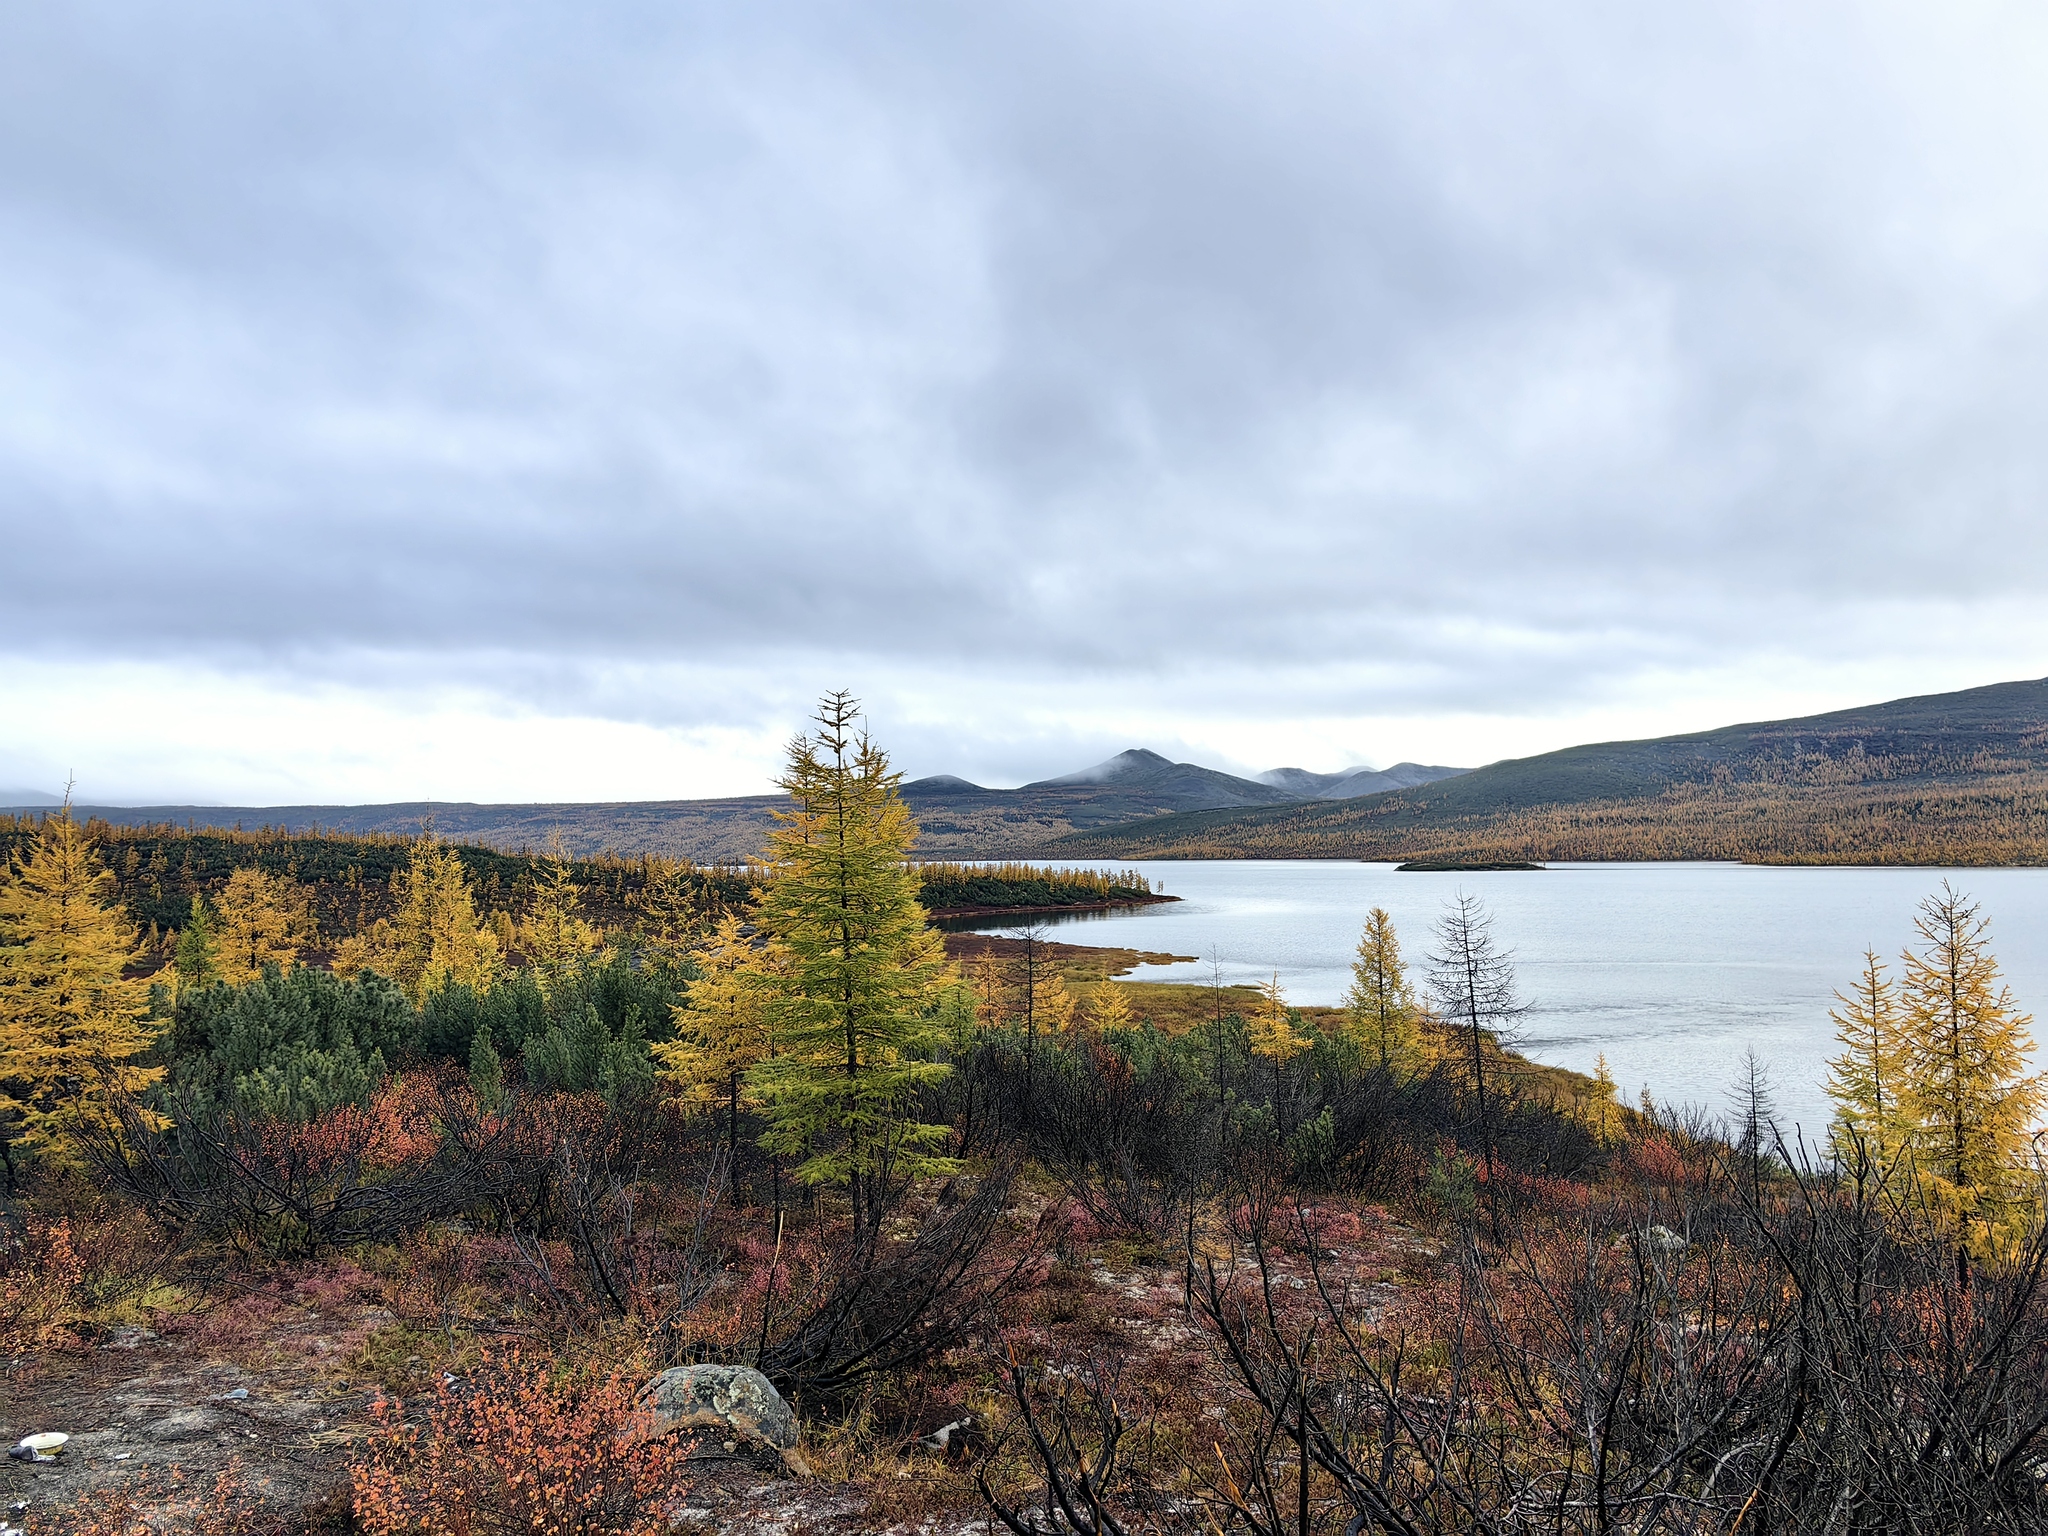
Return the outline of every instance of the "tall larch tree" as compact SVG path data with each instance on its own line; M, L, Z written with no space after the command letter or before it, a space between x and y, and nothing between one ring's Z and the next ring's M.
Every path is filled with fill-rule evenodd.
M162 1069L135 1063L150 1045L145 984L122 975L139 950L133 926L112 900L113 877L102 864L88 829L75 820L67 803L61 814L45 819L0 882L0 1147L11 1188L17 1176L17 1150L61 1164L74 1162L73 1128L107 1119L109 1097L138 1091L161 1076Z
M218 918L214 934L221 977L233 985L241 985L260 977L266 964L289 968L303 948L317 941L310 892L297 881L247 866L233 870L218 900Z
M1889 1179L1908 1143L1910 1127L1903 1096L1911 1072L1896 989L1875 951L1866 951L1864 967L1853 989L1836 993L1837 1006L1829 1013L1843 1052L1829 1061L1825 1085L1835 1111L1829 1135L1836 1157L1849 1167L1859 1166L1858 1147L1881 1179Z
M1912 1122L1916 1170L1974 1249L1996 1242L2009 1224L2024 1215L2025 1197L2032 1190L2030 1136L2048 1093L2040 1076L2028 1074L2031 1017L2019 1011L1999 976L1981 909L1945 882L1941 893L1924 901L1914 922L1921 944L1906 951L1901 991L1907 1069L1904 1102Z
M918 831L900 796L901 776L858 724L858 701L841 691L825 698L816 717L817 733L794 739L779 784L794 802L769 838L769 876L756 919L779 951L767 1014L777 1053L749 1073L769 1123L761 1143L774 1154L797 1158L796 1177L809 1184L848 1187L858 1231L880 1219L882 1187L889 1177L951 1172L955 1164L939 1152L950 1132L945 1125L919 1123L908 1115L913 1090L942 1077L949 1068L928 1058L943 1032L930 1010L950 971L939 936L927 925L917 870L907 861Z
M747 1072L770 1055L766 1017L770 986L769 957L743 931L738 916L728 911L695 957L700 976L689 984L687 999L673 1009L675 1039L651 1047L666 1080L683 1103L725 1111L729 1150L736 1151L740 1112L753 1103L753 1091L744 1084Z
M1344 999L1348 1029L1367 1061L1398 1079L1411 1076L1426 1064L1419 1004L1401 956L1398 938L1390 914L1377 906L1369 912L1356 951L1351 982Z

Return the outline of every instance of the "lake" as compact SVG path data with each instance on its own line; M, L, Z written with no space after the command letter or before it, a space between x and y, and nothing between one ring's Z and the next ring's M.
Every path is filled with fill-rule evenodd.
M1981 903L2003 973L2023 1008L2048 1010L2048 870L1766 867L1723 863L1559 864L1538 872L1398 873L1392 865L1313 861L1189 861L1134 865L1179 902L1057 920L1061 941L1204 956L1199 963L1141 967L1135 980L1207 981L1213 953L1226 982L1261 982L1277 971L1291 1002L1338 1004L1365 913L1376 904L1392 913L1418 986L1435 921L1458 889L1478 895L1494 915L1497 939L1513 952L1529 1011L1520 1024L1520 1049L1536 1059L1591 1073L1602 1051L1630 1103L1645 1084L1658 1099L1727 1108L1727 1090L1746 1047L1769 1067L1788 1134L1795 1123L1812 1136L1828 1123L1823 1063L1836 1049L1828 1016L1834 990L1854 984L1865 947L1876 947L1895 977L1917 903L1947 879ZM976 930L999 933L1016 925L992 920Z

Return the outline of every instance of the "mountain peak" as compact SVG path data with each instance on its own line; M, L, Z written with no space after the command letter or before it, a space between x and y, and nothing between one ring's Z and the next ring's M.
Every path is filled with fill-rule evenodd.
M1357 775L1374 771L1362 765L1354 765L1332 773L1320 773L1293 767L1278 768L1262 772L1254 776L1256 781L1304 798L1312 798L1338 783Z
M987 792L984 787L951 774L938 774L907 782L902 786L905 793L917 792L934 793Z
M1157 773L1177 766L1160 754L1143 748L1131 748L1087 768L1024 786L1028 788L1059 787L1109 783Z

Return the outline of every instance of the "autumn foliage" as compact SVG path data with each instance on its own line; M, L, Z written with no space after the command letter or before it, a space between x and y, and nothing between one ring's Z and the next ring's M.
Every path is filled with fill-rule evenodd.
M467 1377L444 1381L430 1400L411 1406L387 1400L375 1408L375 1428L352 1469L353 1504L358 1527L370 1536L649 1536L670 1530L669 1510L688 1488L677 1447L657 1433L635 1399L639 1376L620 1369L588 1383L563 1382L554 1363L512 1352L486 1357Z

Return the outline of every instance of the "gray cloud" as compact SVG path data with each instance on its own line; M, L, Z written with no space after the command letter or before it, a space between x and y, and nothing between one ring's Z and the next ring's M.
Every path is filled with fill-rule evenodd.
M10 550L8 650L18 658L183 658L226 672L385 686L431 673L530 707L684 727L779 719L814 674L932 699L980 674L1254 716L1532 710L1629 698L1653 677L1910 655L1918 666L2039 671L2040 628L1958 638L1952 615L2023 604L2040 585L2044 547L2048 111L2036 89L2048 27L2018 6L1963 17L1850 5L1665 13L1610 6L816 6L757 8L16 7L0 24L0 524ZM1041 726L960 754L1031 773L1068 742Z

